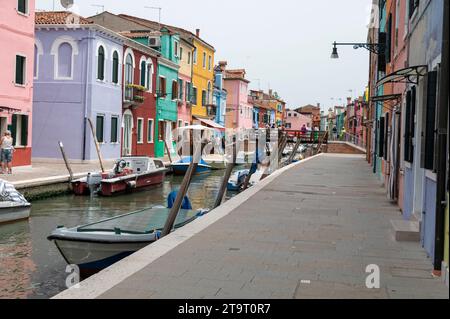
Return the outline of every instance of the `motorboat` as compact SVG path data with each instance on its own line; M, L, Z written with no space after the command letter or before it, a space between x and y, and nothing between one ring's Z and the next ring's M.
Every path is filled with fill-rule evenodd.
M180 160L176 162L171 164L172 170L175 175L185 175L194 157L190 156L185 156L187 157L184 157ZM197 166L197 168L195 174L204 174L210 172L212 168L208 163L206 163L204 159L200 159L200 161Z
M31 209L31 205L20 192L18 192L12 184L4 180L0 180L0 224L29 218Z
M86 177L72 181L72 186L73 190L76 195L88 195L92 193L96 193L103 196L111 196L115 194L127 192L147 187L161 184L165 180L165 175L168 170L164 165L164 163L160 160L148 157L124 157L116 161L112 171L103 173L99 172L91 172Z
M235 192L240 190L244 183L246 178L250 174L250 170L248 169L244 169L246 170L240 170L233 173L229 180L227 185L227 189L230 191L234 191Z

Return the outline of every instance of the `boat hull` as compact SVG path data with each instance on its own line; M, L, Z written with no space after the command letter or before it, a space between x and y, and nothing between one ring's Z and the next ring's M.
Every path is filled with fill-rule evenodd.
M164 182L165 176L165 172L157 172L159 173L154 173L135 175L131 175L128 178L124 177L116 182L111 182L107 180L103 180L101 183L100 190L99 194L103 196L112 196L116 194L127 192L131 192L135 190L140 189L147 187L159 185Z
M12 222L20 220L28 219L30 215L31 208L31 204L19 204L13 203L9 205L5 203L0 208L0 224Z
M172 164L172 169L174 174L177 175L185 175L188 169L190 164L188 163L183 163L181 164ZM212 167L201 164L200 163L197 167L195 174L205 174L211 171L211 168Z

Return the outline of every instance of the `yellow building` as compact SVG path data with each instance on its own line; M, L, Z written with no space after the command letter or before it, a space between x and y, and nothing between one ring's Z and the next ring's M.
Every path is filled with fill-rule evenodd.
M192 96L192 116L199 118L211 118L212 116L209 112L207 106L212 104L214 85L214 57L215 51L214 47L200 39L199 34L199 30L197 30L197 34L193 39L194 50L193 55L193 64L192 81L193 85ZM194 117L192 121L195 121Z
M283 125L284 121L284 116L286 103L280 98L276 92L272 94L272 90L269 90L269 92L270 100L269 105L272 111L274 112L275 116L275 123L276 127L280 127Z

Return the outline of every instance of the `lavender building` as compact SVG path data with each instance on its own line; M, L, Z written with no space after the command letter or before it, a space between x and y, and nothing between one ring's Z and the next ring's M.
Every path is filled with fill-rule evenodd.
M105 159L114 159L120 157L121 153L122 76L123 38L117 34L69 12L38 12L36 16L36 43L35 52L36 60L34 94L33 135L33 156L34 160L45 159L62 159L58 146L58 141L63 141L68 158L75 161L92 161L97 159L95 144L88 122L89 117L95 128L102 154Z

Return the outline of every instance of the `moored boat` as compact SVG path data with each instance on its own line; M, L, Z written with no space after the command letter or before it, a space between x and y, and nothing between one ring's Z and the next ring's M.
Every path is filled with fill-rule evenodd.
M187 156L176 162L171 164L172 169L174 174L177 175L185 175L192 161L192 156ZM202 159L201 159L194 174L204 174L210 172L212 168Z
M112 172L100 173L97 172L89 173L87 177L73 181L72 185L74 193L78 195L86 195L95 192L103 196L111 196L115 194L126 192L130 192L137 189L160 184L164 181L166 171L168 171L161 160L145 157L123 157L117 161Z
M251 171L247 169L245 170L240 170L234 173L230 178L227 185L227 189L230 191L239 191L243 185L246 179L250 172Z
M25 199L23 195L16 190L14 186L10 183L0 179L0 224L29 218L31 209L31 204Z

